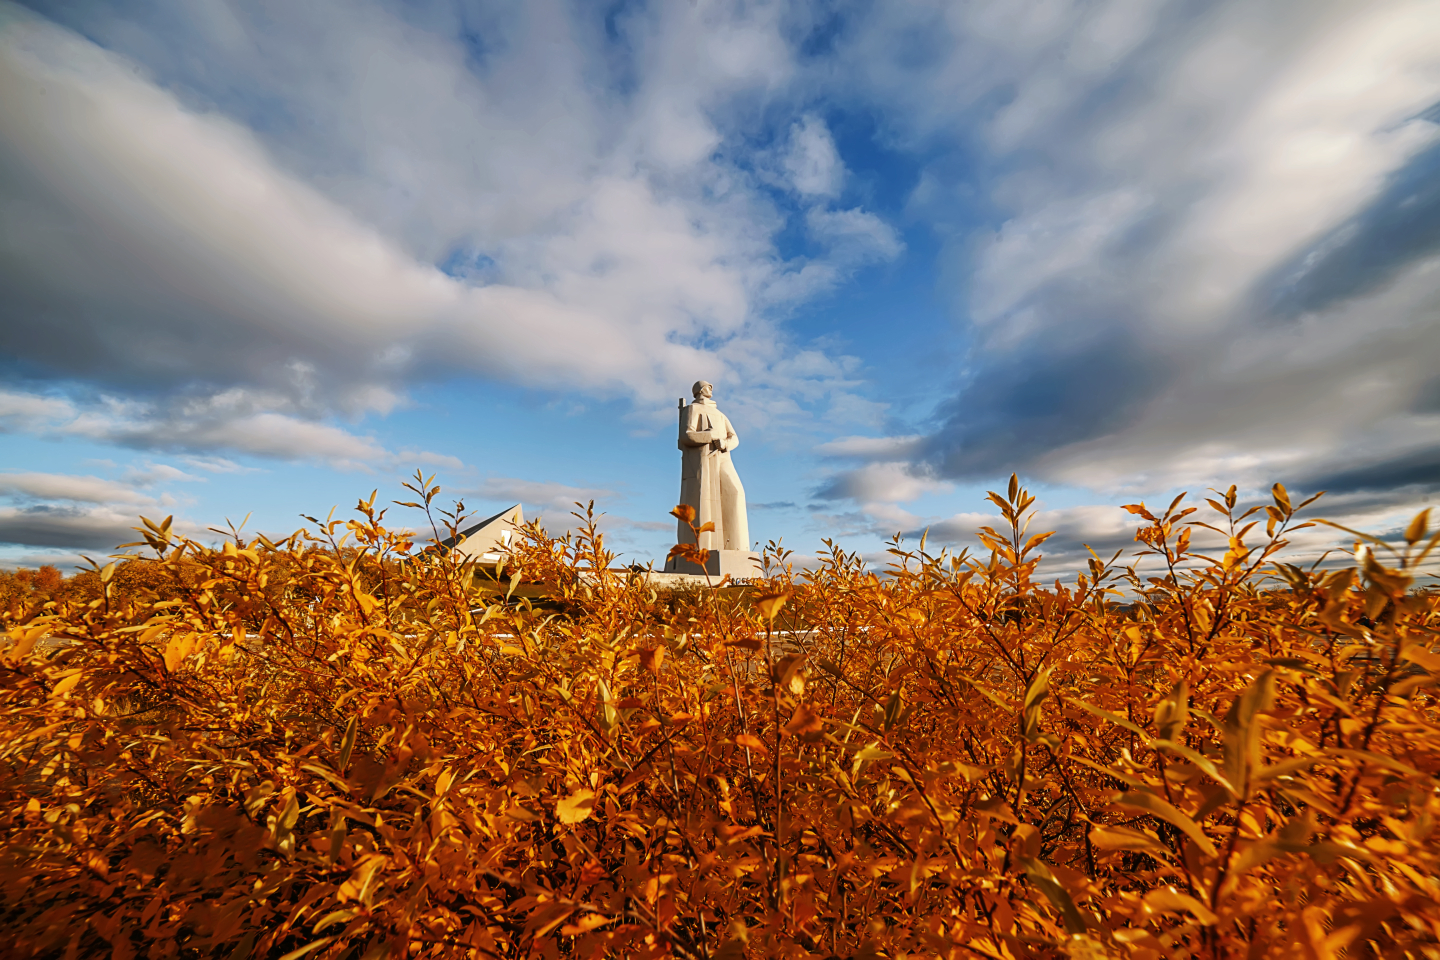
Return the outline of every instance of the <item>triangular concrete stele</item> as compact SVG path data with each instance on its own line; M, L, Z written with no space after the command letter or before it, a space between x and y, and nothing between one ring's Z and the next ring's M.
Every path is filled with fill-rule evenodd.
M518 535L518 529L525 523L521 505L517 504L487 519L460 532L459 537L443 541L441 547L454 548L459 557L483 563L497 563L507 554L514 540Z

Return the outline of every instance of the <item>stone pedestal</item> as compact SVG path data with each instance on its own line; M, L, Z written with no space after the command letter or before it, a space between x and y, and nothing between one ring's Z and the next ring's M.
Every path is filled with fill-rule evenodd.
M708 575L717 580L727 575L735 582L763 577L763 569L759 553L750 551L732 550L710 550L704 567L678 557L672 557L667 561L664 572L697 575Z

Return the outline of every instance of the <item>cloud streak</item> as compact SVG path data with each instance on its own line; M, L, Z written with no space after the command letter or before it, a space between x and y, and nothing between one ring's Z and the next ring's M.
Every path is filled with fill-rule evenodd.
M122 543L135 542L141 514L154 517L175 512L175 499L156 485L170 482L196 479L168 465L151 463L142 471L127 471L124 480L118 481L92 475L13 471L0 473L0 499L9 503L0 503L0 546L61 549L76 551L112 551ZM181 517L174 526L177 532L190 536L204 536L204 530Z
M61 548L76 550L111 551L122 543L133 542L138 536L133 528L139 526L138 516L129 516L110 508L48 505L36 505L23 508L0 508L0 544Z
M95 503L152 504L155 499L138 491L131 486L93 476L80 476L31 472L0 472L0 495Z
M620 497L616 490L596 487L579 487L552 482L506 477L488 477L479 485L461 490L464 495L476 496L488 501L501 502L517 502L530 508L531 512L541 509L564 517L581 505L593 500L601 504L614 501Z

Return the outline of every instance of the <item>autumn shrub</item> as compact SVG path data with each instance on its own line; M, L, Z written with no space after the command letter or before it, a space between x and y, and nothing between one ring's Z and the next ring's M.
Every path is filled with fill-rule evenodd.
M118 590L115 566L96 572L97 596L50 602L11 623L0 675L0 915L6 955L25 957L932 957L1440 957L1436 599L1411 583L1436 541L1420 515L1395 553L1364 537L1353 568L1304 569L1281 562L1286 534L1300 525L1282 487L1252 523L1231 490L1203 507L1229 547L1210 559L1189 541L1199 519L1178 502L1161 514L1133 506L1156 577L1099 557L1071 581L1040 584L1035 572L1045 535L1027 535L1031 498L1014 482L997 502L1009 527L982 531L985 555L936 555L898 543L880 572L833 545L813 570L793 572L772 549L768 580L745 595L662 595L642 577L614 570L593 522L560 539L535 530L502 569L486 570L414 549L412 535L387 529L372 497L350 522L326 521L281 543L240 537L211 549L147 520L151 580L171 587ZM547 583L552 607L518 595L522 583ZM419 483L416 504L428 508L437 490Z
M29 601L43 602L49 599L64 582L64 577L57 567L47 564L35 569L0 570L0 609L21 605Z

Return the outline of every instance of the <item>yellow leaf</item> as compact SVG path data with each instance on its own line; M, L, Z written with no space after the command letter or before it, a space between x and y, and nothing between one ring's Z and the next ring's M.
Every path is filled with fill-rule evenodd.
M1428 519L1432 508L1426 508L1414 517L1405 532L1406 543L1412 545L1425 538L1428 531Z
M569 824L579 823L589 818L593 811L594 805L594 792L588 789L580 788L569 796L558 801L556 808L557 817L562 823Z
M804 655L798 653L786 655L775 666L775 681L783 688L798 697L804 693L805 681L803 669Z
M1084 919L1076 907L1071 896L1058 881L1050 867L1042 861L1029 857L1021 857L1019 861L1031 882L1037 886L1061 913L1068 933L1075 935L1084 933L1086 928Z
M82 677L82 673L78 670L71 673L56 683L50 694L50 698L61 698L68 694L78 683Z
M1218 918L1211 910L1194 897L1180 892L1172 885L1150 891L1144 898L1145 905L1156 913L1181 912L1189 912L1203 925L1209 926L1215 924Z
M574 923L565 925L560 931L563 936L576 936L590 931L614 921L614 919L597 913L591 913L577 919Z
M780 610L792 595L793 591L787 589L773 593L765 594L755 597L753 602L762 615L769 620L773 620Z
M575 905L565 901L551 901L539 905L530 915L525 928L525 934L533 934L536 939L543 937L562 923L575 911Z
M1133 791L1117 796L1113 802L1115 805L1146 811L1174 825L1187 835L1205 855L1213 856L1217 853L1214 845L1195 821L1162 798L1150 793L1138 791Z
M1431 673L1440 673L1440 655L1430 651L1418 644L1407 648L1402 655L1403 658L1415 663Z
M45 624L38 627L31 627L30 629L18 628L10 632L14 642L5 655L5 659L9 662L17 662L27 656L33 648L36 642L49 632L49 625Z
M305 946L284 955L280 960L297 960L313 952L335 940L337 936L329 936L315 941Z
M735 737L735 743L740 746L755 750L764 751L766 750L764 743L752 735L747 733L741 733Z
M1148 833L1118 826L1112 827L1097 826L1091 830L1089 836L1092 844L1100 849L1151 852L1164 854L1169 852L1156 836Z
M1288 513L1291 509L1291 503L1286 489L1282 484L1277 482L1272 486L1272 494L1277 504L1279 505Z
M312 933L318 933L327 927L339 923L348 921L356 915L357 910L353 908L345 908L331 912L319 920L312 929Z
M340 887L335 896L336 900L341 903L360 898L368 887L375 872L386 862L387 858L382 854L371 854L358 864L349 877Z
M192 653L196 643L196 638L194 634L173 635L165 648L164 659L166 670L172 673L184 659Z
M153 641L165 630L171 626L171 622L167 618L159 622L151 624L142 631L137 639L137 643L143 646L148 645Z

